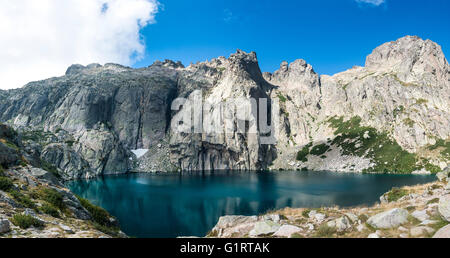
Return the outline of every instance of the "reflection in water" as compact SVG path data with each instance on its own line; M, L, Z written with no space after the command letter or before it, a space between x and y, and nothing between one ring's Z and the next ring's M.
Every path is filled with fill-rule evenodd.
M139 174L100 178L95 180L70 182L69 187L76 193L103 207L120 220L122 230L131 236L144 237L204 236L216 224L219 217L225 215L252 215L261 214L269 210L287 207L318 207L338 205L344 207L360 205L370 205L378 201L379 196L395 186L411 185L433 181L435 176L385 175L342 174L322 172L286 172L274 173L270 172L258 173L226 172L215 174L169 174L165 175Z

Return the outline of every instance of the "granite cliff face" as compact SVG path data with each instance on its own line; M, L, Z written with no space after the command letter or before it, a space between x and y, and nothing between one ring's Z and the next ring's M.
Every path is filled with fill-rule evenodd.
M447 166L450 156L449 138L450 134L450 68L441 49L435 42L408 36L378 47L368 56L365 67L357 67L333 76L319 75L302 59L289 64L283 61L279 70L273 73L261 73L255 53L239 51L228 58L222 57L187 67L169 60L155 63L148 68L134 69L113 64L81 66L76 64L69 68L65 76L31 83L20 89L0 92L0 121L10 124L23 134L28 153L56 166L65 179L85 178L106 174L124 173L130 170L142 171L209 170L229 169L242 170L281 169L308 169L337 171L436 172ZM273 106L251 105L244 101L236 106L248 106L249 113L242 114L234 108L220 105L230 99L250 99L267 98L279 103L279 110ZM262 109L268 109L277 142L262 145L267 133L258 123ZM195 126L200 120L203 128L213 125L220 131L196 131ZM200 111L189 117L199 100L204 103ZM185 126L185 131L174 131L173 124ZM176 98L186 98L185 102L177 104Z

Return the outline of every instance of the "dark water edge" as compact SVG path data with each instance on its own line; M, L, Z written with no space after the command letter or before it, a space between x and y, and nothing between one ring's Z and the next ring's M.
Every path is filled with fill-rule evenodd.
M395 187L428 183L435 180L435 176L378 174L346 174L327 172L313 172L286 171L282 172L243 172L148 174L132 174L69 182L66 185L75 193L106 209L120 221L122 230L130 236L146 238L171 238L179 236L205 236L216 224L220 216L229 215L259 215L269 211L287 207L300 208L312 208L336 206L345 207L372 205L379 201L379 196Z

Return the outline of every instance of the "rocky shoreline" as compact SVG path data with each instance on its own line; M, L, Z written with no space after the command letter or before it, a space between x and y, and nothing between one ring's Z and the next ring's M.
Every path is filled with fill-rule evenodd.
M450 169L448 168L437 174L438 181L428 184L393 189L379 198L381 202L371 207L359 207L343 209L337 207L314 209L295 209L289 208L259 216L225 216L220 218L217 224L206 237L219 238L425 238L429 237L438 238L450 238Z

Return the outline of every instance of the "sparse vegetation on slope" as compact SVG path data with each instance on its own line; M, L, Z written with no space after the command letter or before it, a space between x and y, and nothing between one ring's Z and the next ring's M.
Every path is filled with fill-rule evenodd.
M361 117L354 117L347 121L342 117L339 118L332 118L328 120L330 124L335 130L336 137L331 144L341 147L343 154L348 155L370 158L375 165L365 171L367 172L402 173L409 173L426 167L430 168L428 161L420 160L416 155L405 150L385 132L379 132L374 128L361 125ZM439 172L434 169L430 172Z

